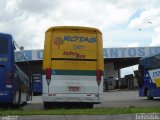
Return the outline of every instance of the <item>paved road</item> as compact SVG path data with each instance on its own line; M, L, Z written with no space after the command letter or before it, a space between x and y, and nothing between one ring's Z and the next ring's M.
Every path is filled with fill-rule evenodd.
M106 92L105 92L103 96L103 102L100 104L94 106L95 108L100 107L132 107L141 106L145 107L150 106L160 106L160 99L150 100L146 100L146 98L140 98L137 91L121 91L114 90ZM141 120L136 118L137 116L137 114L122 114L120 115L48 115L50 116L44 115L25 116L18 116L18 120L56 120L80 120L84 119L85 120ZM22 108L24 109L43 109L43 105L42 98L41 96L34 96L33 99L33 101L28 102L28 104L27 105ZM158 119L160 119L160 114L158 114ZM153 116L150 112L149 116ZM2 119L3 115L1 118L0 119ZM143 114L142 116L144 116Z
M160 106L160 99L158 98L157 98L154 100L146 100L145 96L144 98L143 96L142 98L138 96L138 92L136 91L125 91L111 90L113 91L104 92L103 98L103 102L100 104L98 104L94 106L95 108L100 107L132 107L141 106L145 107L150 106ZM43 109L43 105L42 98L41 96L33 96L33 100L28 102L28 104L22 108L26 109Z
M159 98L155 98L155 100L147 100L146 97L139 97L138 92L139 91L120 91L112 90L114 91L106 92L105 92L103 96L103 100L102 104L97 105L94 107L133 107L140 106L144 107L151 106L160 106L160 100Z

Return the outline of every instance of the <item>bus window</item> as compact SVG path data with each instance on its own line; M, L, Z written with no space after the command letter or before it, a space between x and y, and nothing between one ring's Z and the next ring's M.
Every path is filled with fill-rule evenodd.
M0 54L6 54L8 51L8 42L4 37L0 37Z
M139 65L138 77L137 81L138 79L138 83L139 85L143 84L144 74L144 69L142 65Z

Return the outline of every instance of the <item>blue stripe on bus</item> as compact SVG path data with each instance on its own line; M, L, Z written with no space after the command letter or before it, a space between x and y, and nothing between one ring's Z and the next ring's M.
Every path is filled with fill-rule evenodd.
M77 75L90 76L96 76L96 70L52 70L52 75Z

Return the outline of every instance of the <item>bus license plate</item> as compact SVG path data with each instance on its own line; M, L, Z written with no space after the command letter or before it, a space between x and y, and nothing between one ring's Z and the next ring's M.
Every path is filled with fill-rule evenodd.
M74 92L79 91L79 87L77 86L69 86L69 91L73 91Z

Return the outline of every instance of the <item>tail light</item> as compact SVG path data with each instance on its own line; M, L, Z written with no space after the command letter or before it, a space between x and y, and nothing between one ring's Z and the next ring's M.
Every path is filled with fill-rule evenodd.
M46 79L51 79L51 68L46 68Z
M7 79L9 80L6 80L6 84L11 85L13 85L13 81L11 79Z
M100 85L102 73L102 70L96 70L96 78L98 86Z
M51 72L52 74L51 68L46 68L46 79L48 86L50 84L51 78Z
M12 88L13 84L13 82L14 74L12 72L8 71L6 74L6 79L7 77L6 82L6 88Z

